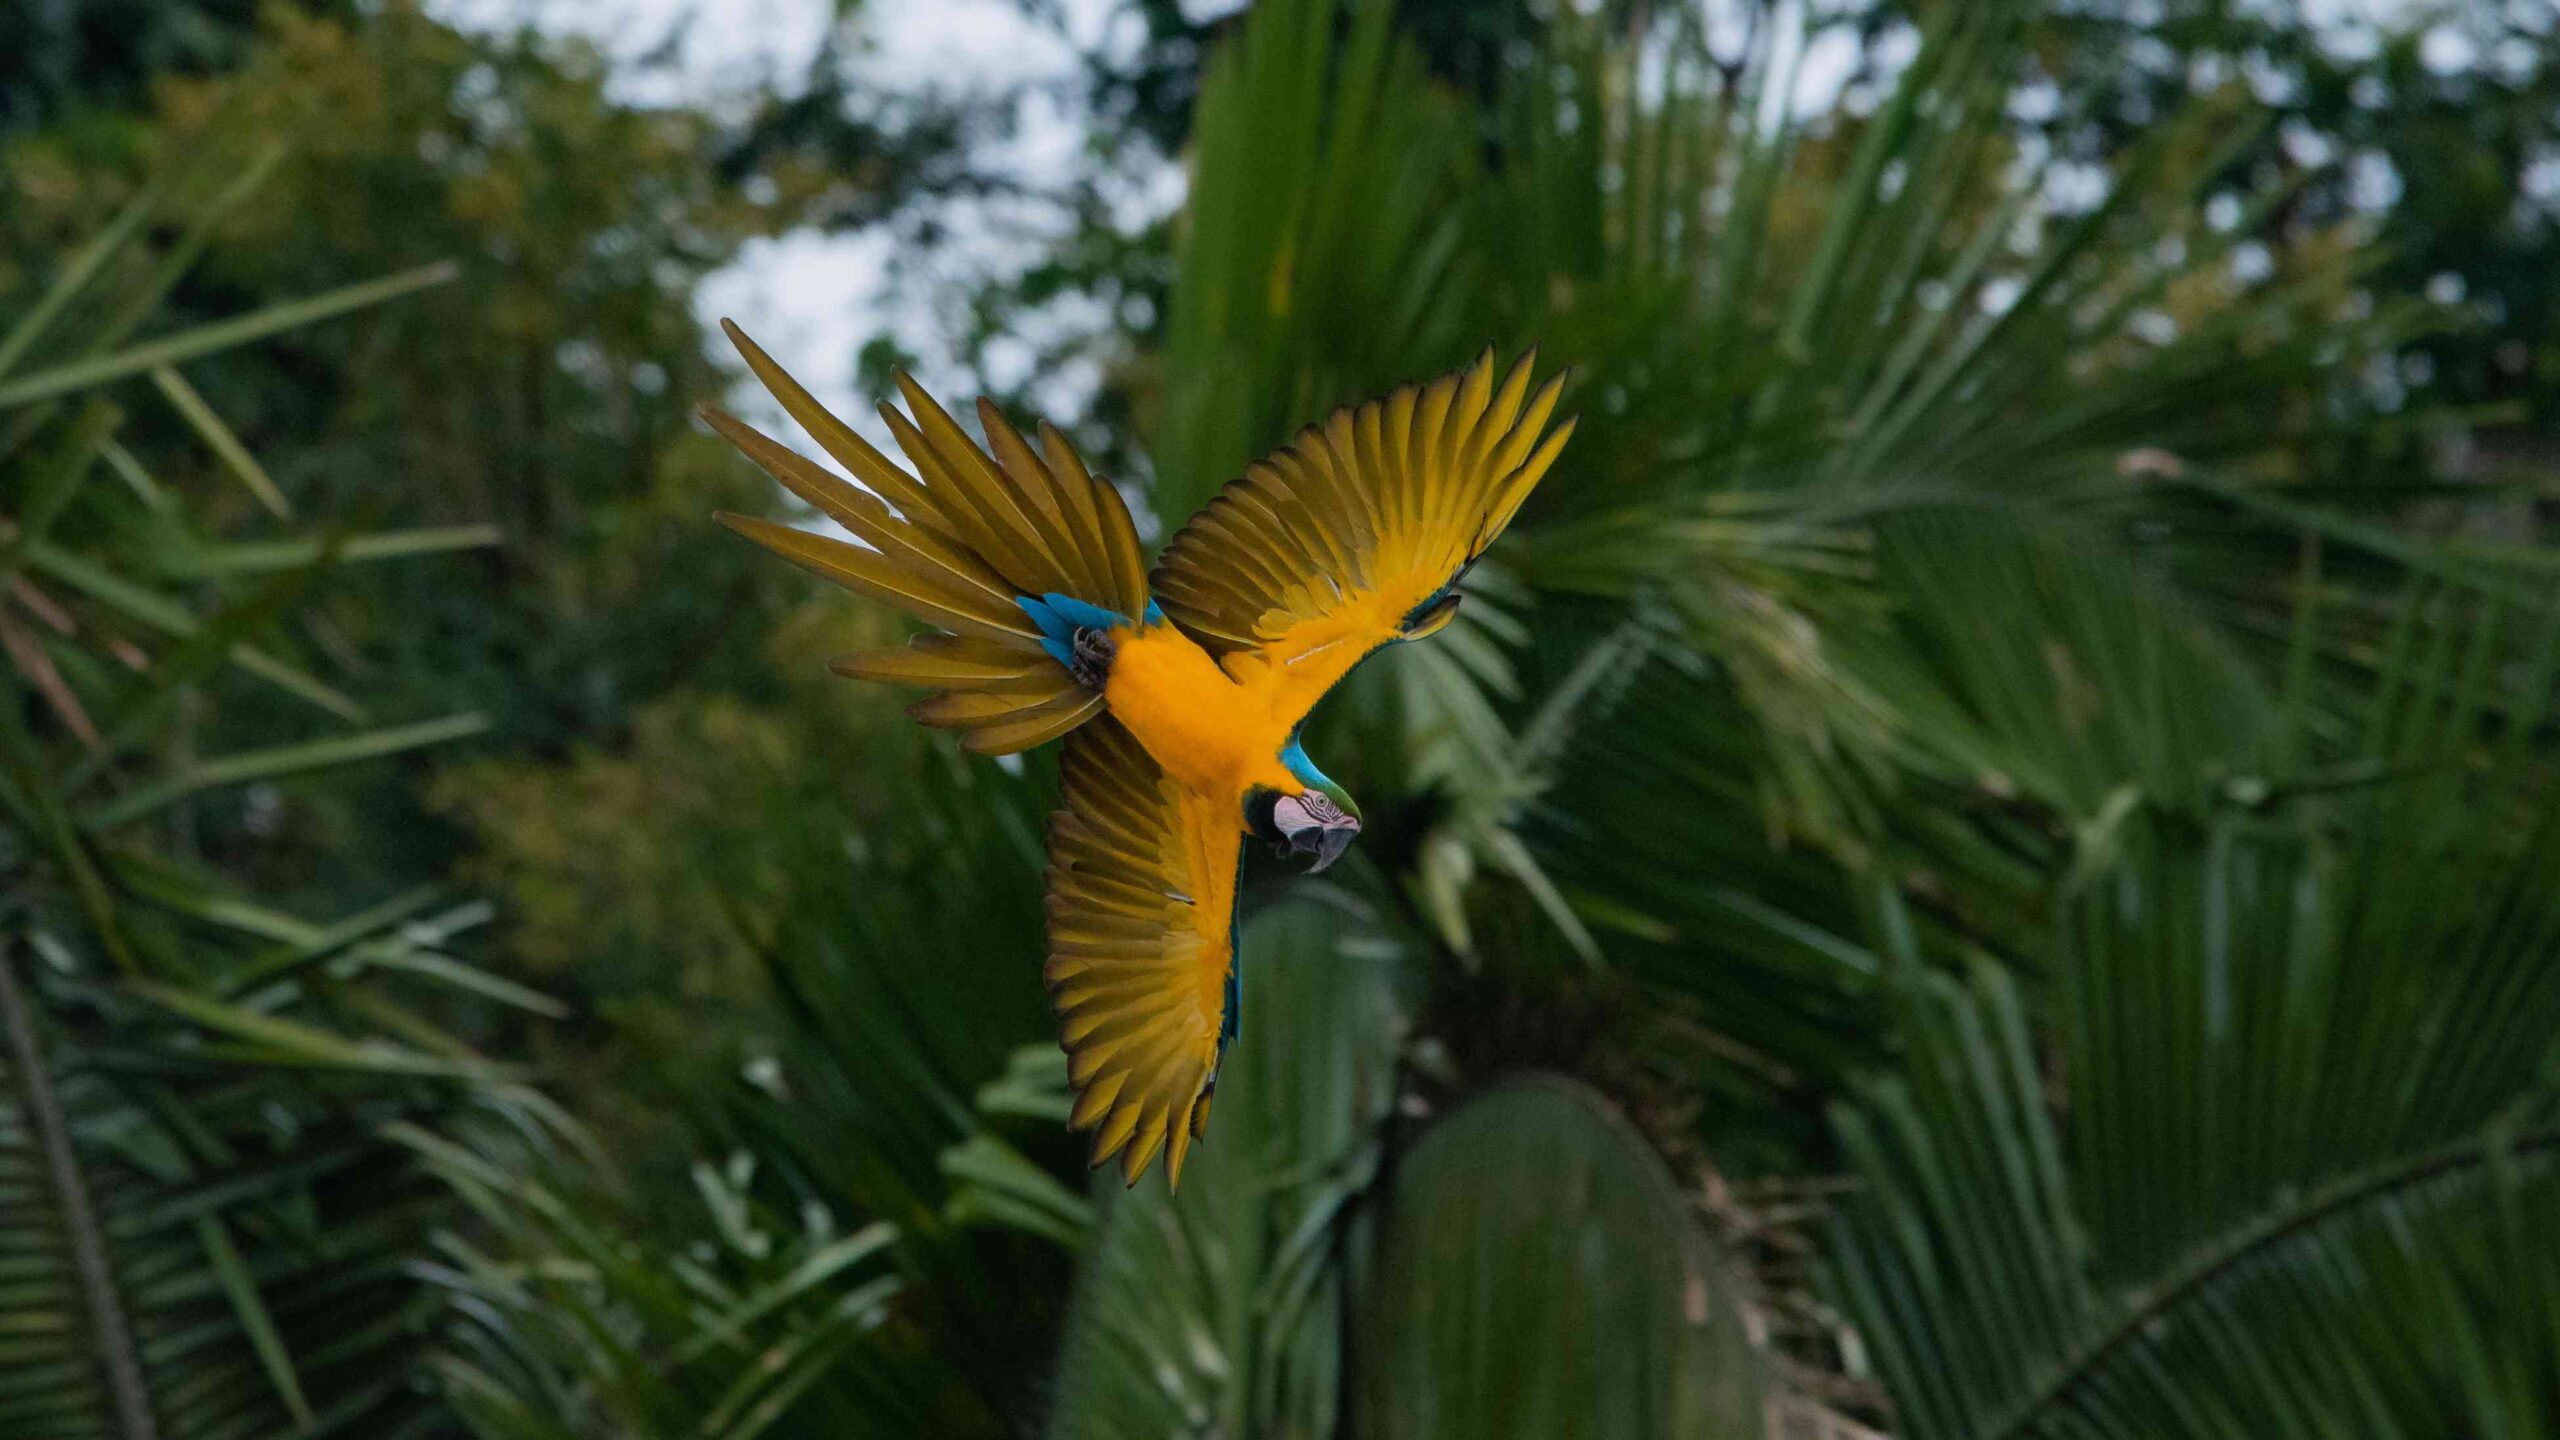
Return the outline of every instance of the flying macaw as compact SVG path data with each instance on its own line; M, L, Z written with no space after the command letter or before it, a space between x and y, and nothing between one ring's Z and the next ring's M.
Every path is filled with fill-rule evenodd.
M901 468L820 405L735 325L722 322L733 344L784 408L855 479L848 481L713 407L704 418L770 475L864 542L859 546L751 517L721 513L721 522L795 564L937 627L899 647L846 654L831 663L838 674L935 690L909 712L926 725L958 730L972 752L1007 755L1065 735L1061 801L1048 835L1046 986L1059 1016L1074 1096L1070 1128L1092 1131L1091 1164L1117 1157L1131 1185L1162 1152L1171 1184L1206 1124L1219 1065L1239 1026L1236 903L1244 839L1251 834L1325 869L1359 833L1360 809L1306 754L1298 735L1309 710L1356 664L1385 645L1430 636L1455 615L1458 581L1503 530L1571 435L1571 420L1548 429L1561 377L1530 391L1531 355L1497 378L1490 350L1470 368L1331 415L1230 483L1172 539L1150 574L1129 512L1114 486L1091 475L1061 433L1042 424L1037 451L983 398L977 409L992 456L908 377L897 378L911 414L880 410L914 472Z

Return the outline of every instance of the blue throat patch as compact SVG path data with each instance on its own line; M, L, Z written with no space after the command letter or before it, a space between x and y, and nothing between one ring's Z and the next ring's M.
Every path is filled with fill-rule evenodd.
M1279 757L1284 766L1304 784L1331 793L1337 793L1340 787L1319 769L1305 751L1299 738L1294 733Z

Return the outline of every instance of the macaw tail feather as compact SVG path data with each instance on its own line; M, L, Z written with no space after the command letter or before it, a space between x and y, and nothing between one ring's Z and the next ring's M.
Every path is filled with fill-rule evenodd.
M791 491L862 540L858 545L752 517L721 514L720 521L784 558L857 593L884 601L937 628L901 647L855 652L832 662L838 674L935 690L909 710L923 724L962 731L966 748L985 754L1017 753L1064 734L1101 712L1108 648L1092 636L1149 611L1146 565L1129 512L1114 486L1090 474L1063 435L1044 423L1036 452L989 401L979 401L979 416L993 454L976 444L928 394L902 374L897 380L913 419L884 404L881 412L915 472L904 470L823 407L734 325L722 326L756 375L807 433L860 483L852 483L716 408L704 408L705 421Z

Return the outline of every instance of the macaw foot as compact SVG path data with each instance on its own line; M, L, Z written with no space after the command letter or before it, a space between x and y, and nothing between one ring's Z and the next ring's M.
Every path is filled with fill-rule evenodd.
M1069 671L1080 684L1097 691L1105 688L1111 664L1116 654L1116 643L1108 631L1092 628L1079 628L1075 633L1070 649Z

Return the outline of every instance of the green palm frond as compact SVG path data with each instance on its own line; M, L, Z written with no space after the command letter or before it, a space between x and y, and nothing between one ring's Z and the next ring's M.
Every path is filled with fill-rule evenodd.
M1866 1185L1832 1247L1839 1293L1874 1349L1911 1435L2432 1435L2541 1430L2553 1423L2548 1260L2523 1238L2560 1211L2548 1038L2560 1022L2560 914L2547 763L2516 749L2547 701L2549 622L2517 645L2529 668L2505 672L2486 662L2510 644L2493 611L2437 613L2427 643L2397 646L2380 691L2344 743L2298 736L2295 769L2203 816L2138 802L2088 835L2053 938L2057 1026L2043 1043L2014 981L1986 969L1968 987L1932 979L1906 997L1912 1064L1839 1113L1840 1138Z
M2212 802L2222 781L2261 764L2276 717L2268 686L2187 597L2085 525L2064 517L2023 517L1984 505L1913 509L1878 521L1878 586L1896 602L1891 621L1871 637L1847 636L1848 667L1888 700L1913 761L1948 782L2003 799L2023 797L2075 823L2087 823L2128 786L2156 805L2190 807Z
M0 526L0 640L7 641L7 707L0 750L0 1294L0 1431L14 1436L186 1440L247 1436L422 1436L442 1424L443 1409L416 1383L444 1302L411 1268L452 1195L391 1137L407 1130L467 1146L499 1134L535 1151L573 1146L575 1133L555 1107L458 1038L451 1021L496 1006L548 1010L542 997L482 972L451 947L489 912L424 893L327 923L303 921L153 842L189 831L165 812L207 792L390 755L476 730L473 716L320 735L202 760L187 729L257 687L283 691L343 724L365 713L333 680L282 657L276 621L308 583L347 553L349 536L302 536L234 571L265 572L248 594L226 595L171 557L222 554L223 540L124 446L111 387L146 373L235 476L268 479L218 415L168 367L405 294L451 274L440 266L160 337L136 338L203 241L201 227L158 255L144 241L156 195L148 193L76 257L0 341L0 473L10 500ZM379 556L489 543L476 535L367 538Z
M1094 1226L1062 1128L1064 1066L1029 956L1039 949L1039 820L1054 780L950 753L887 705L821 740L874 779L848 806L809 751L745 752L733 774L755 822L705 854L728 908L726 937L773 998L767 1021L745 1036L708 1038L686 1073L713 1080L667 1098L705 1158L692 1167L697 1207L635 1207L633 1191L577 1162L513 1169L471 1149L417 1142L471 1202L478 1224L446 1238L434 1276L457 1309L459 1332L437 1365L461 1415L481 1433L533 1440L654 1435L996 1436L1032 1405L1046 1377L1019 1357L1046 1348L1058 1326L1070 1256Z
M1461 219L1445 205L1453 169L1467 164L1467 117L1428 80L1392 24L1392 5L1362 0L1341 36L1337 5L1292 0L1254 13L1203 79L1166 344L1163 413L1154 434L1154 505L1169 527L1195 510L1252 460L1331 408L1439 368L1451 368L1493 337L1468 331Z
M556 1191L542 1178L422 1131L400 1132L429 1169L467 1200L485 1235L447 1234L427 1271L458 1316L434 1364L440 1384L463 1419L480 1433L529 1440L679 1434L746 1440L786 1425L834 1435L902 1434L930 1413L932 1400L901 1367L864 1358L871 1339L889 1323L906 1284L889 1261L900 1232L883 1221L843 1230L823 1206L778 1213L758 1200L755 1162L743 1152L694 1174L704 1213L698 1238L673 1262L613 1223L608 1195ZM964 1433L955 1416L933 1433Z
M407 1272L449 1194L389 1137L395 1127L558 1136L559 1117L536 1097L411 1023L397 1039L349 1026L355 1016L417 1003L380 979L333 982L331 1004L308 992L235 1006L194 995L178 1009L29 963L28 945L13 945L0 991L10 1042L0 1149L16 1278L1 1309L15 1338L0 1354L0 1407L14 1435L210 1436L239 1433L386 1434L421 1425L434 1413L410 1382L442 1301ZM61 953L65 941L37 931L34 954Z

